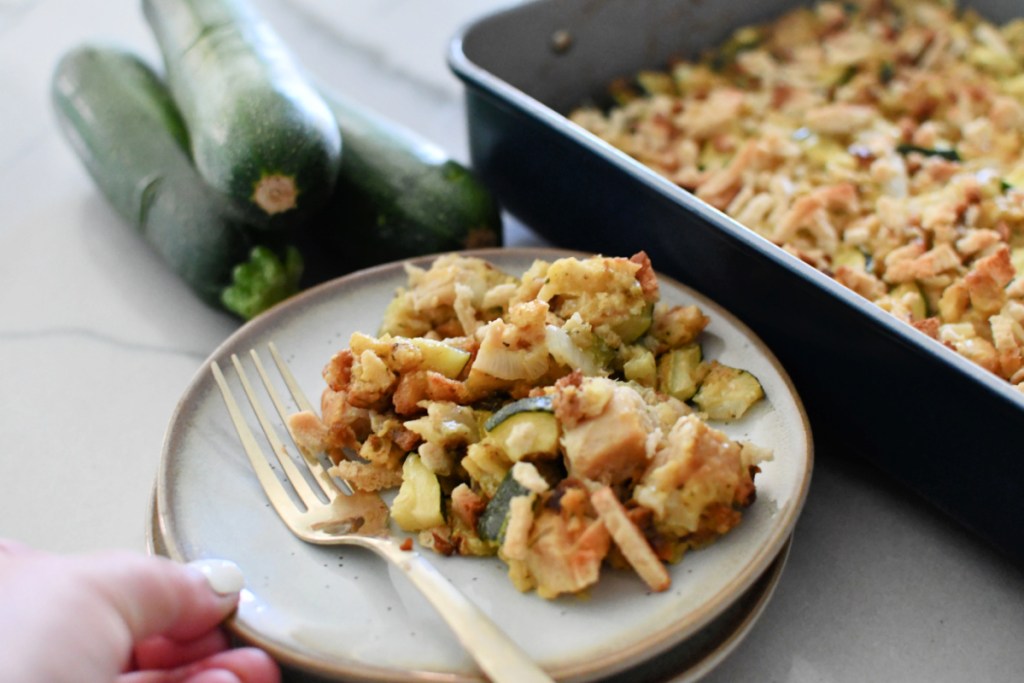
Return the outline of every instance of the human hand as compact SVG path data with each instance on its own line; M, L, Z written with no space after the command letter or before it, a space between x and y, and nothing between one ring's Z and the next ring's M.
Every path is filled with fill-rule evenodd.
M0 681L30 683L278 683L281 677L276 664L263 651L252 648L228 649L228 640L218 624L235 609L239 595L236 589L223 596L214 591L205 576L196 569L167 559L125 552L109 552L76 556L63 556L38 551L15 542L0 540Z

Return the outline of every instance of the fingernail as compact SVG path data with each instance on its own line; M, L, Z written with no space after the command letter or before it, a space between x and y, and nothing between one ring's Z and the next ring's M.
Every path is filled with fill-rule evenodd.
M203 559L189 562L187 566L196 570L206 578L212 590L221 595L230 595L239 592L244 586L244 577L239 567L231 561L215 559Z

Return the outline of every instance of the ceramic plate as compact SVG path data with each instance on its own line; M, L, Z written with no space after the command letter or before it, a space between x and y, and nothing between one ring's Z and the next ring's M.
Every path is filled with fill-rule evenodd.
M323 387L321 368L355 331L376 332L386 303L406 280L402 265L392 264L354 274L319 286L293 298L240 328L205 362L183 396L169 425L156 485L159 532L168 556L183 561L212 557L238 562L248 582L232 627L240 638L264 646L286 665L330 679L381 681L477 681L477 669L424 599L380 560L360 548L311 546L294 539L269 506L243 453L209 369L210 359L229 365L228 357L275 341L308 396L318 397ZM787 543L806 496L812 465L812 441L804 409L788 377L769 350L744 325L719 306L682 285L660 277L662 299L672 304L697 303L712 320L702 338L705 356L748 369L760 379L767 397L736 424L717 425L732 436L772 448L774 457L757 477L758 496L739 526L710 547L690 554L671 569L672 588L651 594L633 572L608 570L586 599L571 597L550 601L516 591L507 578L504 565L495 558L442 557L429 552L428 559L559 681L593 681L623 672L668 651L713 622L765 574ZM520 274L537 258L551 260L571 253L548 249L507 249L473 252L511 273Z
M695 683L711 671L743 641L763 612L775 590L787 561L792 543L792 537L761 577L721 614L695 634L663 653L606 680L607 683ZM154 496L151 506L151 515L147 530L147 546L153 554L168 555L159 525L159 514ZM304 675L303 671L285 668L282 677L290 683L322 683L322 678Z

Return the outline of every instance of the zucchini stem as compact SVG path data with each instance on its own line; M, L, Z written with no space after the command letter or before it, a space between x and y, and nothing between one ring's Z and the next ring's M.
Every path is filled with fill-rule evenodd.
M264 174L254 185L252 200L259 208L269 215L275 215L295 208L297 204L297 199L299 192L293 176L277 174Z

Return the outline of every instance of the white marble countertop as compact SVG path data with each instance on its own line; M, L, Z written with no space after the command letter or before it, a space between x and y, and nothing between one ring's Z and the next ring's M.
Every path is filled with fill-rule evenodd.
M136 0L0 0L0 235L0 444L0 534L51 550L69 552L115 547L144 549L150 493L168 420L178 399L203 359L238 326L236 321L201 304L109 209L56 129L48 98L49 74L61 53L85 39L121 43L155 59L156 50ZM747 638L706 680L723 682L1024 681L1024 576L1021 571L936 512L855 459L819 450L812 487L787 567L771 603ZM461 23L499 3L480 0L438 3L386 0L340 3L323 0L259 0L255 2L318 79L438 142L463 162L468 158L460 86L445 64L447 41ZM506 240L510 244L540 243L531 233L511 220Z

